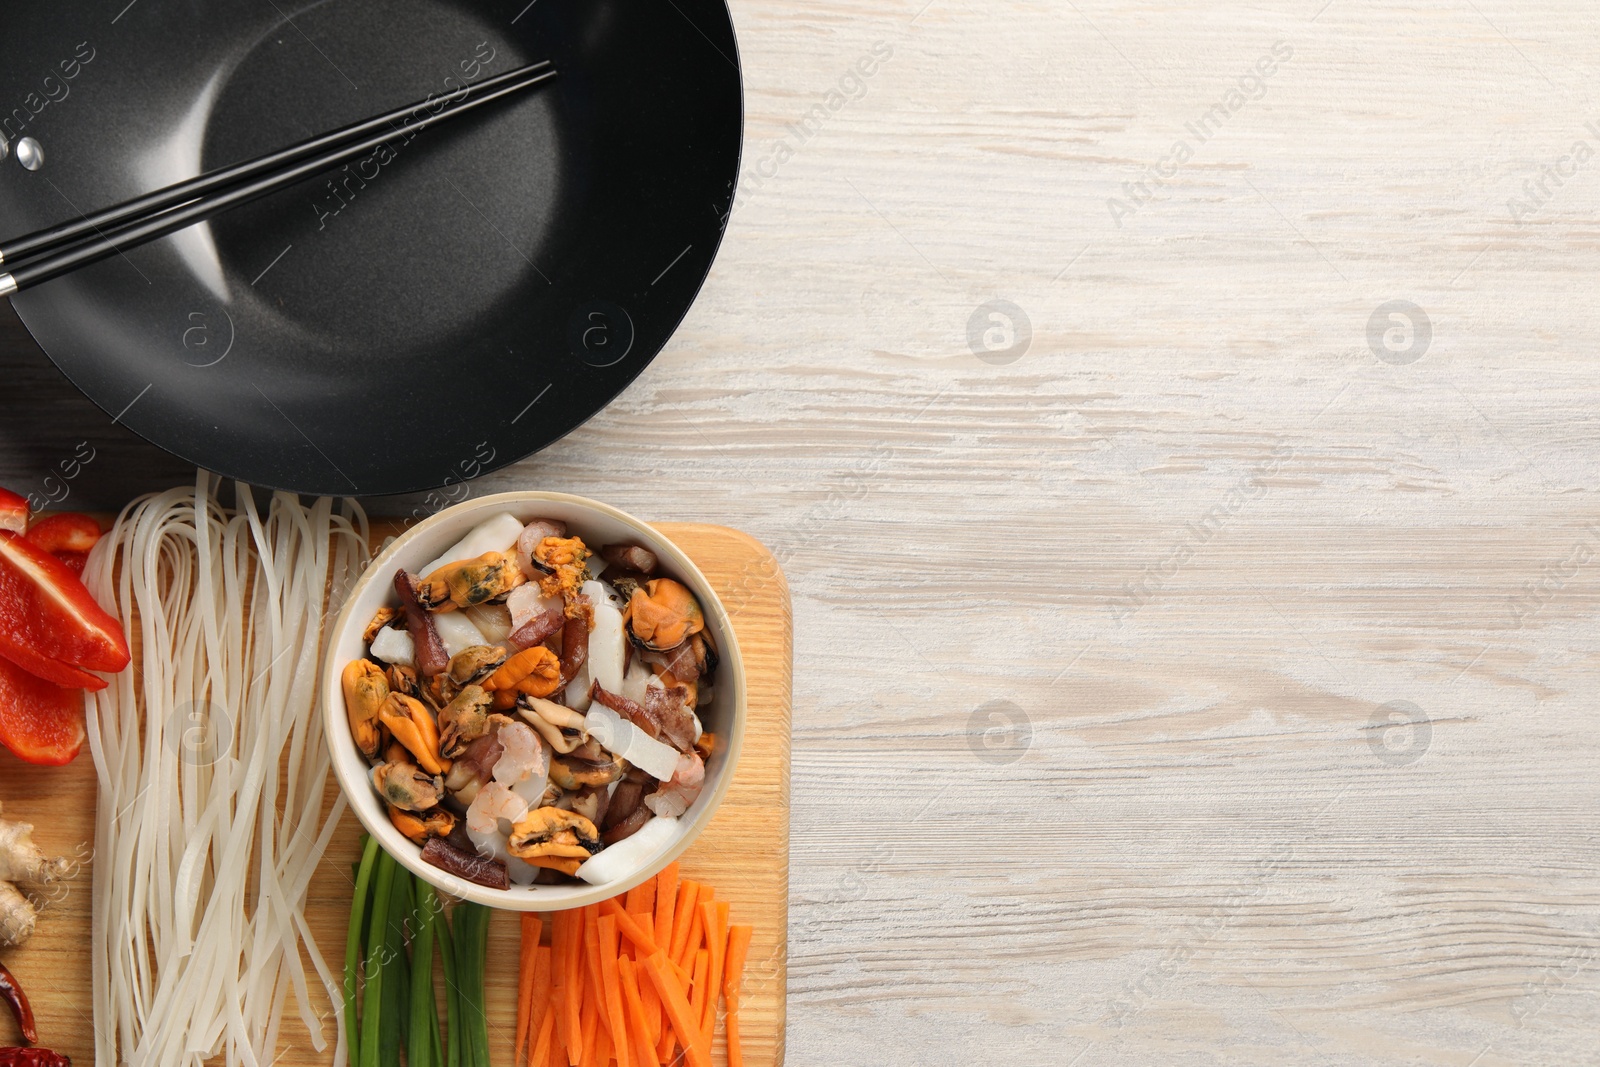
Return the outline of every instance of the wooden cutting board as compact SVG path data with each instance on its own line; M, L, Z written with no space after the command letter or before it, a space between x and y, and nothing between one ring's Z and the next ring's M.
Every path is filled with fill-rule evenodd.
M734 782L715 819L682 860L684 876L710 882L731 905L734 921L754 924L754 934L740 1016L747 1064L780 1067L784 1058L787 923L792 631L788 589L777 562L763 545L740 531L709 525L663 524L658 527L697 563L725 602L745 656L750 689L746 741ZM64 769L33 767L0 750L0 795L6 816L35 824L35 838L49 854L70 856L81 865L77 877L55 888L43 905L36 933L27 945L0 954L32 999L42 1045L69 1055L81 1067L94 1064L94 1021L91 1017L90 912L96 778L88 749ZM353 885L349 872L358 858L359 823L346 811L308 892L307 918L321 952L336 967L341 960ZM516 968L519 944L518 915L499 912L491 923L488 1010L494 1064L512 1064ZM321 1054L314 1049L292 1003L285 1011L276 1067L329 1064L332 1059L333 1015L321 988L313 979L313 998L330 1044ZM14 1022L0 1016L0 1045L19 1042ZM333 805L339 791L330 774L324 811ZM375 524L375 544L395 529ZM719 1033L715 1062L727 1062Z

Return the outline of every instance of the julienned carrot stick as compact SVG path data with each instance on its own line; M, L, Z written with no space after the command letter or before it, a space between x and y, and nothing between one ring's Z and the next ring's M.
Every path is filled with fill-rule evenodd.
M656 940L664 947L670 945L675 901L678 893L680 865L675 861L664 868L657 878L656 899L654 921ZM644 986L648 988L650 983L646 982Z
M690 929L684 948L677 961L681 968L692 971L695 960L695 955L701 948L704 943L706 932L701 908L698 903L693 909L693 914L690 924ZM697 902L705 900L706 896L702 893L697 898Z
M689 937L691 921L698 902L699 884L689 879L683 879L680 883L679 892L674 911L673 930L670 946L663 946L667 954L667 958L675 962L680 960Z
M559 917L564 920L563 926L565 955L564 966L564 1033L563 1044L567 1051L569 1063L580 1063L584 1051L582 1022L583 986L583 973L581 967L581 911L559 913Z
M528 1062L532 1067L547 1067L550 1061L556 1044L554 1034L558 1005L552 1000L545 1007Z
M714 1039L718 1000L722 990L722 980L726 947L726 918L728 906L724 903L712 901L701 905L702 915L709 955L709 968L706 985L706 993L701 1020L702 1029L709 1040Z
M581 996L581 1054L574 1060L584 1067L593 1064L595 1059L594 1053L598 1049L599 1037L598 1014L594 997L586 991Z
M520 921L520 947L516 1034L514 1060L520 1060L528 1037L529 1017L533 1010L532 1002L534 969L540 924L538 916L531 912L523 912Z
M733 924L728 927L727 944L723 984L725 996L732 1011L737 1003L742 987L743 975L753 934L753 927L745 924Z
M711 1067L710 1052L706 1047L691 1012L691 1008L680 985L669 973L665 956L658 953L642 961L645 972L666 1006L673 1027L684 1045L686 1057L690 1067Z
M729 926L723 982L723 991L727 1006L725 1025L728 1067L743 1067L742 1044L739 1025L739 999L742 991L743 977L754 928L749 925L735 924Z
M670 948L664 945L667 965L681 987L688 987L691 976L683 958L693 950L689 948L692 923L702 888L700 884L690 879L681 879L673 917L673 932ZM671 1030L664 1026L661 1043L657 1046L663 1060L671 1053ZM687 962L692 967L692 959Z
M661 947L651 933L641 925L636 917L623 909L613 898L602 902L600 906L603 916L613 919L617 930L631 943L638 948L646 955L652 955Z
M553 916L552 925L553 1002L555 1015L554 1032L555 1048L563 1053L574 1047L569 1008L570 969L569 942L570 917L568 912L558 912ZM568 1067L563 1054L561 1067Z
M551 1011L552 949L542 945L535 948L535 974L533 986L533 1006L529 1016L529 1030L530 1062L542 1062L532 1060L532 1047L537 1037L538 1032ZM542 929L542 921L535 925Z
M639 986L635 961L623 958L618 961L619 977L624 1000L624 1007L638 1063L643 1067L647 1065L659 1066L659 1060L655 1055L654 1043L649 1032L647 1021L648 1017Z
M614 1056L619 1067L631 1067L632 1059L631 1054L632 1043L627 1027L617 963L618 939L616 918L605 914L599 919L601 952L600 965L607 1018L609 1022Z
M596 1044L595 1055L585 1055L586 1062L597 1063L599 1067L605 1067L607 1061L599 1044L601 1029L610 1030L606 1018L606 1006L600 972L600 947L598 921L598 908L591 906L584 908L583 949L588 986L584 998L584 1008L586 1012L592 1010L596 1016L600 1025L594 1029ZM591 1024L586 1019L584 1027L584 1038L586 1053L590 1047Z
M692 1021L697 1029L696 1039L705 1041L706 1037L702 1021L704 1015L709 971L709 953L703 949L696 952L693 974L693 983L690 998Z
M633 914L653 915L655 896L657 885L656 880L652 878L628 891L626 898L625 910Z

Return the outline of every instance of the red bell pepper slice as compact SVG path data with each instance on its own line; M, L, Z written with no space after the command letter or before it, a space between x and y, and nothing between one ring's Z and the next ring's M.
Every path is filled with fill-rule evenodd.
M68 566L36 545L9 532L0 532L0 654L35 674L63 685L103 690L107 683L86 671L114 673L126 667L130 660L129 646L118 622L100 607Z
M46 517L35 523L25 534L26 539L47 552L60 556L69 553L88 553L103 534L99 522L91 516L79 513L60 513Z
M27 499L9 490L0 488L0 530L21 533L26 529L30 510Z
M31 674L7 660L0 658L0 743L26 762L45 765L67 764L78 754L85 740L85 695L83 690L64 688Z

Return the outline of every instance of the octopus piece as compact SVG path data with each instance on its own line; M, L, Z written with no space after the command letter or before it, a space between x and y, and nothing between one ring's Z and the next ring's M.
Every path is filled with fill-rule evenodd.
M429 614L420 606L414 587L418 579L404 570L396 571L394 583L405 616L407 629L413 639L416 666L423 676L430 677L442 672L447 668L450 656Z
M629 773L616 787L610 796L606 812L597 823L603 830L608 831L631 816L640 808L647 787L653 788L655 781L634 771Z
M680 688L670 690L655 686L647 687L645 704L641 704L606 690L595 682L591 689L592 698L631 722L652 739L665 742L682 753L692 747L696 733L693 713L684 705L685 691Z
M497 889L509 889L509 876L505 865L492 858L484 857L461 848L442 837L433 837L428 840L422 851L422 859L430 864L473 883Z
M630 837L637 832L655 816L647 807L640 806L626 817L614 823L602 836L602 842L608 846L613 845Z
M568 621L561 608L541 613L511 633L507 639L507 645L517 652L543 644L562 631Z
M601 555L608 565L643 576L653 575L659 564L656 554L641 546L629 544L614 544L602 547Z
M669 688L652 684L646 688L645 711L647 718L658 725L660 730L660 739L670 744L681 752L686 752L692 747L699 731L695 717L689 706L687 688L680 686Z
M580 791L573 799L571 811L584 817L597 826L601 825L605 819L610 797L608 790L602 787L592 787Z
M493 768L503 753L498 737L498 725L509 720L502 716L493 714L490 718L490 729L481 737L469 743L461 756L454 761L445 782L446 787L452 795L464 805L471 805L480 787L491 779Z
M662 673L671 675L682 682L695 682L701 677L714 673L718 660L715 649L706 633L701 633L693 636L675 648L661 654Z
M574 679L587 661L589 648L589 637L593 624L593 609L587 597L579 596L573 602L574 611L568 614L564 621L560 667L560 677L564 685Z

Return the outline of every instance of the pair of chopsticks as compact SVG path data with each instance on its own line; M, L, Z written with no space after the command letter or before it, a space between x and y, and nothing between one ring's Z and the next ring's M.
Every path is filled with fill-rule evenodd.
M9 295L158 238L326 172L376 149L384 143L450 120L489 103L548 82L558 73L548 61L541 61L465 87L449 95L425 100L306 140L254 159L226 167L140 196L68 222L0 243L0 296Z

